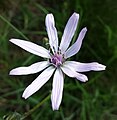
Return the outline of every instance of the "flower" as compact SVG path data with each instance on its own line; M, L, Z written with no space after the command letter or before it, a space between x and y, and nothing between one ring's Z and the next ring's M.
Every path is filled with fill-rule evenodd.
M53 73L54 73L52 89L51 97L52 107L53 110L58 110L62 100L63 89L64 83L64 78L63 74L65 74L70 77L75 78L83 82L86 82L88 79L86 75L82 74L81 73L81 72L85 72L93 70L94 71L98 71L105 70L106 66L103 65L96 62L88 63L82 63L74 61L66 61L67 59L68 58L74 55L79 51L81 47L82 41L87 31L87 29L86 27L82 29L75 43L69 47L71 41L76 30L79 19L79 14L75 13L73 13L71 17L69 19L64 30L64 31L60 45L59 47L58 44L58 40L57 31L55 27L54 18L52 14L47 14L45 21L47 31L49 40L49 44L52 52L51 54L50 51L42 47L31 42L17 39L10 39L10 43L11 42L29 52L38 56L45 58L47 58L47 61L38 62L31 65L27 67L19 67L14 69L10 71L10 75L26 75L35 73L39 72L43 70L43 72L27 87L23 93L22 97L24 97L26 99L36 92L49 80Z

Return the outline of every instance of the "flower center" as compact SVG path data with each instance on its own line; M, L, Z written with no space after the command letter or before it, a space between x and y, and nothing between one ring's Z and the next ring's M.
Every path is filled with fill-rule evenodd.
M56 54L52 56L50 61L53 65L57 67L61 65L63 62L63 56L61 54L57 54L56 52Z

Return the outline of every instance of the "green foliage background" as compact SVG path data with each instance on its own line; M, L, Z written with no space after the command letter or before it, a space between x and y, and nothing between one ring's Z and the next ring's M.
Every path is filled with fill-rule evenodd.
M80 13L80 19L79 23L78 28L74 37L73 42L76 38L79 32L82 28L86 26L88 30L87 34L83 42L82 48L78 54L70 59L83 62L89 62L96 61L106 65L107 67L106 71L98 72L90 72L85 74L89 76L89 81L85 83L82 83L74 79L66 77L65 79L64 92L62 103L59 111L52 111L50 99L46 102L38 109L27 118L27 120L117 120L117 55L117 0L96 0L98 1L90 0L38 0L1 0L0 3L0 119L2 120L4 115L8 115L14 112L19 112L22 116L24 112L29 111L33 107L44 99L47 95L51 93L51 89L52 79L46 84L36 93L26 100L22 99L21 95L22 95L24 89L37 77L39 73L37 74L25 76L9 76L9 71L13 68L20 66L27 66L37 61L41 61L43 59L29 53L10 43L8 39L15 38L29 40L33 42L41 45L45 47L49 47L45 44L49 41L44 40L47 36L45 28L45 17L47 13L53 13L55 17L56 25L58 32L60 38L61 38L65 25L70 16L74 11Z

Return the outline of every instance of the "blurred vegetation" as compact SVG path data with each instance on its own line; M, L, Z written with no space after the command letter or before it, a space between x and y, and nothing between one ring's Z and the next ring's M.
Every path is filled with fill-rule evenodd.
M88 30L87 34L83 42L82 48L78 54L71 58L72 59L77 61L86 62L98 61L99 62L106 65L107 67L106 71L100 72L92 72L86 73L90 80L86 83L81 83L74 79L66 77L65 79L64 92L62 103L59 111L52 111L51 106L50 100L46 102L37 110L26 119L29 120L92 120L117 120L117 68L117 16L117 0L96 0L98 1L90 0L52 0L48 1L44 0L0 0L0 119L2 120L4 115L9 115L14 112L18 116L29 110L46 97L50 93L51 89L52 79L37 92L33 95L27 100L22 99L21 94L22 96L23 90L39 75L37 74L25 76L9 76L8 74L11 69L16 67L25 65L26 66L31 64L42 59L29 53L10 43L9 40L11 38L18 38L28 40L46 47L46 42L44 39L47 35L45 28L45 17L47 13L53 13L55 17L56 25L58 32L60 38L61 38L65 25L70 16L74 11L80 13L80 19L79 23L78 28L74 37L73 41L75 40L79 32L82 28L86 26Z

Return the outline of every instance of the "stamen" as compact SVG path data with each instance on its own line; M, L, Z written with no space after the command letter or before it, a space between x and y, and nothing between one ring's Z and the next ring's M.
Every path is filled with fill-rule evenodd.
M57 67L61 65L63 62L63 56L60 54L56 53L56 54L52 56L50 61L53 65Z

